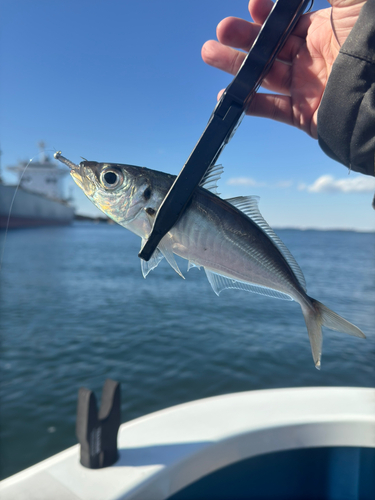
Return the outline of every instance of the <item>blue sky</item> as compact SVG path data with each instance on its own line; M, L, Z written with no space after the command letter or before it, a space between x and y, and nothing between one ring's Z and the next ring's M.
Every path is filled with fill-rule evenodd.
M38 142L43 139L49 148L59 150L72 161L79 162L81 156L91 160L134 164L177 174L183 165L202 132L215 105L217 92L228 85L232 77L204 64L200 55L201 47L206 40L214 38L216 26L221 19L230 15L249 19L246 0L135 1L121 0L1 0L1 116L0 131L3 175L8 182L15 181L11 173L5 173L5 167L18 161L31 158L38 153ZM246 117L219 160L226 167L218 188L224 197L254 194L261 196L260 210L273 227L348 228L362 230L374 230L374 212L371 207L375 179L348 172L346 168L326 157L319 148L318 143L296 129L265 119ZM67 188L72 193L79 213L94 213L95 209L70 179ZM315 9L329 4L324 0L316 0Z

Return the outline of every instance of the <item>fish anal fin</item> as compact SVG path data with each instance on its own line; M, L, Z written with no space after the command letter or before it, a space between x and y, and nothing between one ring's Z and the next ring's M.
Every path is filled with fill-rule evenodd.
M191 268L195 267L199 269L200 271L201 266L191 261L188 261L188 265L187 270L188 272Z
M209 282L213 289L218 296L222 290L227 289L237 289L255 293L270 297L277 298L284 300L294 300L290 296L286 294L273 289L254 284L232 279L204 268Z

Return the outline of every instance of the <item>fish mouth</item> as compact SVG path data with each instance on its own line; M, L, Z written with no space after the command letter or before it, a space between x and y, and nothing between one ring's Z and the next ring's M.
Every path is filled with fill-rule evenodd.
M77 185L83 190L85 190L84 185L84 179L81 174L80 171L79 167L76 169L72 169L70 173Z
M70 173L76 183L85 193L88 196L92 195L95 191L95 186L93 182L89 179L85 171L85 167L81 164L79 165L75 164L63 156L62 157L61 151L57 151L54 155L55 158L67 166L71 169Z
M77 166L77 168L71 169L70 175L71 175L76 183L84 192L88 197L92 197L94 194L96 189L95 184L89 177L90 171L82 165Z

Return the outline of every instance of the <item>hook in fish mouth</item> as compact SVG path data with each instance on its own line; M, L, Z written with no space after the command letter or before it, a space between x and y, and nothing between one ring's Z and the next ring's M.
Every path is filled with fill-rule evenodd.
M85 177L81 170L80 165L75 164L63 156L62 157L61 151L57 151L54 155L54 158L58 160L67 166L71 169L70 173L74 180L77 184L86 194L92 191L92 189L88 189L89 183L87 179L85 183Z
M63 156L62 157L61 151L57 151L54 155L54 158L58 160L67 166L72 170L72 169L77 170L79 169L79 166L75 164Z

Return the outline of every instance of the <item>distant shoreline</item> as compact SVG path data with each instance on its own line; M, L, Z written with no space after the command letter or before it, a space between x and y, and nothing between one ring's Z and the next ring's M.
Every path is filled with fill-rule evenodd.
M307 228L299 227L276 227L278 226L272 228L276 231L279 230L300 231L304 232L308 231L331 232L347 232L364 233L371 234L375 233L375 228L374 230L368 229L343 228L323 228L305 227Z
M279 230L286 231L284 230L293 231L313 231L336 232L345 232L368 233L374 233L375 229L373 230L368 229L340 228L321 228L307 227L277 226L272 227L275 231ZM109 217L105 217L99 216L95 217L83 215L76 214L74 218L75 221L80 221L96 223L106 223L112 225L119 225Z
M74 219L76 221L83 221L87 222L100 223L115 224L117 223L108 217L104 217L100 216L95 217L77 214L75 214Z

